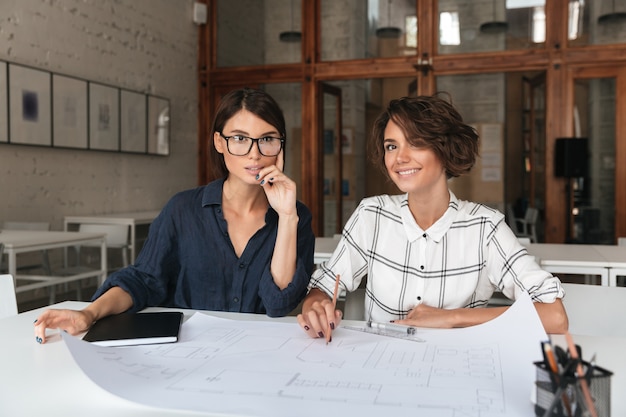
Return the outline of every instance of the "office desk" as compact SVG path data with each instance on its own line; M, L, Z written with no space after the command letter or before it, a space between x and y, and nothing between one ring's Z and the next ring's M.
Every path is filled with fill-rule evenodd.
M577 274L586 275L599 275L601 278L601 285L609 285L609 272L606 258L591 245L576 244L531 243L526 246L529 253L537 258L541 267L547 271L553 273Z
M594 249L602 255L606 259L608 270L608 286L617 286L617 276L626 276L626 246L608 245L594 245Z
M0 343L0 416L18 416L43 415L47 417L85 415L92 417L109 417L114 415L156 417L212 415L205 413L162 409L145 406L119 398L102 389L86 376L75 362L58 333L53 331L46 344L40 346L34 341L33 321L45 308L41 308L0 320L0 334L5 335ZM575 342L581 345L586 359L596 352L598 365L614 372L611 383L612 389L612 416L626 416L626 396L620 395L626 388L626 338L591 337L573 335ZM270 319L263 315L214 312L205 312L219 317L253 320L265 320L293 322L295 317ZM65 302L54 305L54 308L65 308L80 309L88 304L83 302ZM180 310L188 317L193 314L193 310ZM562 336L553 336L556 343L561 344ZM165 310L158 308L151 308L147 311Z
M3 230L0 234L0 242L4 243L4 251L8 256L8 273L16 279L35 281L31 284L16 286L16 293L84 279L92 277L98 277L100 283L104 282L107 272L106 234L53 231ZM100 269L83 272L67 276L27 275L17 275L17 254L60 248L65 248L86 243L101 245L101 258Z
M626 275L626 247L622 246L610 245L566 244L547 244L533 243L526 246L530 254L537 257L542 268L554 273L564 273L590 275L601 275L601 285L616 286L616 276Z
M137 235L136 230L138 225L149 225L158 215L160 211L145 211L139 212L116 213L104 215L79 215L65 216L64 221L64 230L68 231L81 224L106 224L127 225L130 229L130 263L134 262L136 258L137 246Z
M131 402L113 395L98 386L81 371L57 332L42 346L34 341L33 322L47 307L26 312L10 318L0 319L0 368L0 416L34 416L59 417L79 416L100 417L122 416L127 417L135 416L150 417L205 416L210 414L154 408ZM80 302L63 302L52 306L56 308L82 309L88 303ZM245 314L247 320L269 320L265 315ZM212 315L233 318L227 313L211 312ZM294 317L271 320L294 321ZM181 310L188 316L194 311ZM150 308L145 311L155 311L164 309Z

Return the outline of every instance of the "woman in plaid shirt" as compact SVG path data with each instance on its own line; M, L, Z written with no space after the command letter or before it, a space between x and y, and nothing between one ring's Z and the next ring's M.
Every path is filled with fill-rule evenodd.
M341 239L331 258L315 271L309 284L309 291L298 319L301 326L311 337L324 337L341 321L341 312L333 308L332 298L336 275L340 276L340 291L351 292L358 288L363 278L367 277L365 296L365 320L396 323L421 327L453 328L470 326L487 322L504 312L508 307L476 308L486 307L494 291L500 291L513 301L522 293L529 293L547 333L564 333L568 327L568 320L561 299L565 295L559 279L541 269L520 243L505 222L503 213L483 205L460 200L448 189L448 179L469 173L478 155L478 136L474 128L463 122L462 117L448 101L436 95L392 100L386 110L376 120L370 142L372 159L404 194L395 196L383 195L363 199L344 227Z

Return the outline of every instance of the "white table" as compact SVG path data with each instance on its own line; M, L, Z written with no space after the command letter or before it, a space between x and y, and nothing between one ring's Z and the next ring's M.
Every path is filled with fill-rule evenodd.
M586 275L600 275L602 285L609 285L609 265L607 259L598 251L594 245L576 244L532 243L526 246L529 253L537 258L541 267L547 271L553 273L577 274Z
M0 320L0 334L5 335L0 344L0 416L20 416L43 415L47 417L62 417L80 415L87 415L91 417L109 417L114 415L156 417L211 415L204 413L167 410L140 405L117 397L102 389L86 376L74 361L58 333L53 331L46 344L40 345L34 341L33 322L44 309L42 308ZM626 390L626 338L611 338L573 335L575 342L581 345L586 359L596 352L598 365L614 372L612 383L612 416L626 416L626 396L620 394ZM271 319L264 315L216 312L205 312L220 317L254 320L275 320L294 322L294 317ZM68 301L52 306L56 308L82 309L88 303ZM188 316L194 313L190 310L181 310ZM148 311L163 310L151 307ZM559 341L562 336L555 336L555 341Z
M100 283L105 282L107 270L106 234L53 231L5 230L0 232L0 240L4 245L4 251L8 257L8 273L16 279L35 281L31 284L16 286L16 293L46 287L51 287L55 285L95 277L99 278ZM101 258L100 269L95 269L74 274L68 276L36 275L17 274L17 254L60 248L65 248L83 244L95 244L101 247Z
M609 286L617 286L617 276L626 276L626 246L612 245L594 245L594 249L600 253L605 259L607 263L609 278L608 276Z
M564 273L588 275L600 275L602 285L616 286L617 276L626 275L626 247L614 245L563 244L533 243L527 246L529 253L537 257L542 268L554 273Z
M126 225L130 227L130 261L134 262L136 258L137 247L137 235L136 230L138 225L149 225L158 215L160 211L143 211L137 212L116 213L103 215L77 215L65 216L64 221L64 230L68 231L81 224L107 224Z
M205 413L170 410L150 407L124 400L102 389L86 376L76 363L57 332L53 331L46 344L40 345L35 342L33 330L33 322L45 308L41 308L0 320L0 366L0 416L34 416L59 417L78 416L101 417L121 416L128 417L154 417L207 416ZM209 312L214 316L252 320L267 320L294 321L294 317L271 319L264 315L252 314ZM83 309L88 303L67 301L51 306L55 308ZM189 317L194 311L180 309ZM165 310L157 308L150 308L145 311Z
M318 237L315 239L314 260L314 264L318 265L324 262L329 260L337 245L340 239L333 237Z

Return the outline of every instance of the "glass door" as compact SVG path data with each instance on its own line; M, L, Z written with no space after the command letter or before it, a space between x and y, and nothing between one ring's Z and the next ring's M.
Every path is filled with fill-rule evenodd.
M626 149L624 138L626 131L626 106L619 99L618 91L623 91L626 84L626 71L622 68L605 68L586 68L572 71L573 96L571 101L572 129L573 134L571 138L558 138L555 148L555 174L567 177L568 195L569 241L579 243L616 244L617 237L626 236Z
M342 146L342 89L328 84L321 83L319 89L321 97L318 101L319 109L318 113L320 118L319 123L320 140L322 145L320 160L322 164L323 182L323 235L329 237L341 232L343 225L342 216L343 210L342 197L343 193Z

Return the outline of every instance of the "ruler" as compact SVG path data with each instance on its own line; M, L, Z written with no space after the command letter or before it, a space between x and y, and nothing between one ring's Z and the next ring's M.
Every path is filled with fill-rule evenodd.
M415 332L410 332L406 329L402 330L386 328L373 327L367 325L361 326L341 326L341 328L354 331L359 331L376 335L397 338L410 341L417 342L425 342L425 340L417 336L416 336ZM416 330L413 328L409 328L407 329Z

